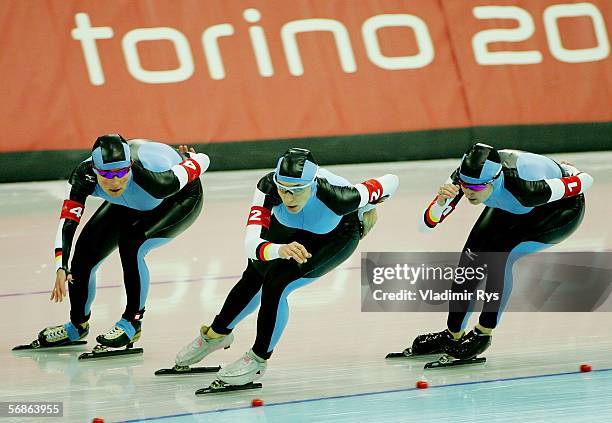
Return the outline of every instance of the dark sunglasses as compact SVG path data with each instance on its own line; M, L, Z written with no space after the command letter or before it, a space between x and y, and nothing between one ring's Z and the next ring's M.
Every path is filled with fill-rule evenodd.
M105 170L99 169L95 167L94 168L95 173L107 179L112 179L115 177L122 178L127 174L129 173L131 169L131 165L127 167L114 170Z
M458 182L460 186L466 189L472 190L475 191L480 191L485 190L490 182L485 183L481 184L469 184L459 180Z
M491 183L501 175L501 171L500 171L493 178L487 181L477 184L468 183L463 181L458 177L456 178L455 182L459 184L463 188L475 191L481 191L485 190L490 183Z

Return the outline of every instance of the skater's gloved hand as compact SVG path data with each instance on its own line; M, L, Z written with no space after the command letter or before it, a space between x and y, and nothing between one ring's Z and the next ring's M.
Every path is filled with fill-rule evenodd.
M440 206L444 206L447 200L456 196L459 192L459 188L457 185L450 183L440 186L438 191L438 195L437 204Z
M189 147L186 145L178 145L180 146L176 149L181 153L185 154L188 153L195 153L195 151L193 148Z
M196 161L199 165L201 170L200 171L200 176L209 168L210 164L210 158L206 154L202 153L197 153L193 148L186 145L180 145L177 149L180 153L189 158Z
M65 268L59 268L56 273L56 279L54 287L51 294L50 301L58 302L62 302L65 297L67 293L67 289L66 282L72 281L72 275L66 272Z
M373 209L368 211L363 214L363 221L362 219L363 228L362 239L364 238L377 222L377 213L376 209Z
M573 164L563 160L559 162L561 166L565 171L565 173L569 176L573 176L577 175L581 173Z
M293 242L289 244L283 244L279 249L279 257L286 259L293 259L301 264L307 262L308 257L309 258L313 256L308 252L304 246L297 242Z

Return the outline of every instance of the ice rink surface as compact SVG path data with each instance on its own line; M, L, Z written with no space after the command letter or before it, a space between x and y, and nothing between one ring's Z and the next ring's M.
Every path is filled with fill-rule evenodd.
M386 352L403 350L420 333L444 329L447 316L440 313L361 313L359 255L361 251L460 251L474 221L483 208L462 202L452 216L433 232L421 234L416 227L420 214L434 196L437 188L457 165L455 160L332 166L328 168L356 183L385 173L397 173L402 181L396 197L378 207L379 223L347 262L320 280L290 295L290 321L263 378L263 389L199 397L193 391L209 385L215 374L160 378L152 374L158 368L172 366L176 351L196 335L201 323L210 323L244 268L243 235L253 189L264 170L212 173L204 175L205 207L197 222L170 244L152 251L147 258L152 282L143 323L142 356L110 358L86 362L77 361L77 355L95 346L95 335L106 331L120 318L125 302L120 263L116 252L99 269L97 294L93 306L88 345L60 351L11 352L12 346L30 342L43 327L67 322L70 303L53 304L48 301L54 281L53 246L62 199L67 185L65 181L0 185L0 235L2 283L0 287L0 402L63 401L65 422L90 422L96 415L108 422L124 421L213 422L374 422L609 421L612 416L612 316L608 313L506 313L495 334L484 365L423 371L424 358L401 361L383 360ZM595 177L595 184L587 194L587 212L582 226L556 251L603 251L612 249L612 231L609 220L612 215L612 152L551 155L566 160ZM208 356L202 364L213 365L232 362L249 349L254 339L255 313L235 329L236 340L230 349ZM101 202L91 197L87 202L84 222ZM579 373L580 363L591 363L593 372ZM416 390L415 382L426 379L430 389ZM253 397L265 401L264 407L251 408ZM27 418L0 418L0 422L25 422ZM50 417L31 421L60 421Z

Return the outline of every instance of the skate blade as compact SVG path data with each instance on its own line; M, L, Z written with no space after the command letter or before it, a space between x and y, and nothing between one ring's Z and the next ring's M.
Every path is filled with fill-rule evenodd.
M438 360L433 362L429 362L425 364L424 369L430 369L448 367L465 365L478 364L486 362L486 357L476 357L469 359L455 359L449 356L443 356Z
M214 380L209 387L200 389L195 392L195 395L202 395L235 391L257 389L262 387L261 383L250 382L246 384L242 385L230 385L223 382L219 380Z
M400 352L394 352L388 353L385 357L385 359L406 358L421 357L436 355L438 354L413 354L411 348L406 348L404 351Z
M221 366L203 367L177 366L176 365L172 368L165 368L157 370L154 374L157 376L174 375L194 374L209 373L216 372L220 370Z
M47 346L45 347L41 346L37 339L29 344L19 345L12 348L12 351L38 350L53 350L68 347L78 346L87 344L87 340L79 340L56 346Z
M97 345L91 352L87 352L79 355L78 360L84 360L101 358L117 356L128 355L143 354L143 348L136 348L128 347L124 349L110 349L101 345Z

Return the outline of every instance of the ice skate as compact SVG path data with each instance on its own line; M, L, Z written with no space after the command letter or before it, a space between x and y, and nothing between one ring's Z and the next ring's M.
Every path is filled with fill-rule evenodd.
M211 373L219 371L221 367L219 366L206 366L200 367L182 366L176 365L171 368L163 368L158 370L153 373L157 376L164 376L179 375L192 374Z
M413 342L412 346L405 349L401 352L394 352L387 354L386 359L395 358L407 358L419 356L438 354L443 353L445 344L456 342L448 329L440 332L424 334L417 336Z
M458 342L456 343L450 344L445 347L444 352L456 359L467 360L475 357L484 352L491 344L493 335L482 332L476 328L471 331Z
M140 354L144 352L142 348L133 348L133 344L139 340L141 335L141 323L138 321L131 323L124 319L120 319L110 330L103 334L96 337L98 343L90 353L84 353L79 356L79 360L108 357L122 355Z
M466 335L456 342L447 344L444 348L444 355L437 361L425 364L425 368L434 368L483 363L487 361L485 357L478 357L478 355L485 351L490 345L492 340L492 335L484 333L475 328Z
M251 350L236 361L221 369L217 374L217 378L208 388L204 388L196 391L196 395L225 392L240 390L253 389L261 388L261 383L255 383L255 381L261 378L265 372L267 365L267 361L259 357Z
M20 345L13 348L13 351L31 350L40 349L47 349L79 345L83 345L88 342L83 339L89 334L89 324L86 322L79 325L75 325L71 322L65 323L67 324L48 327L40 331L36 340L32 341L30 344Z
M198 367L191 367L191 365L200 361L205 357L213 352L222 348L225 349L229 348L234 339L233 333L217 338L210 338L206 333L210 327L203 325L200 330L200 334L192 341L180 350L176 355L174 367L157 370L154 375L175 375L195 373L203 373L216 372L220 370L220 366Z

